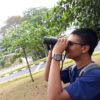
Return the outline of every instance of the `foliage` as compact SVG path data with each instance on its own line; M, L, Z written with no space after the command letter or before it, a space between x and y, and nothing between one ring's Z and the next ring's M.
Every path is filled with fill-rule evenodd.
M80 1L80 0L76 2L74 6L75 8L74 17L75 15L76 20L75 24L80 27L88 27L93 29L97 31L98 33L99 36L100 34L100 18L99 17L100 13L99 9L100 11L100 5L99 7L100 3L100 0L94 0L96 1L90 0L86 0Z
M5 67L7 67L11 66L11 63L10 62L6 62L5 65Z
M71 22L72 23L74 19L73 15L73 11L71 9L71 0L62 0L57 2L57 6L56 6L49 11L45 17L47 26L48 29L49 27L49 34L55 36L59 34L63 34L61 33L66 30L66 28L71 26Z
M0 59L0 66L3 67L5 66L5 62L4 59Z
M22 59L20 58L18 59L19 63L22 63Z
M79 27L87 27L92 28L97 31L98 35L100 35L100 19L99 17L100 13L99 9L100 11L100 0L61 0L57 2L57 6L56 6L50 10L46 16L45 15L47 26L51 31L52 34L54 34L58 32L60 34L64 31L69 27L72 26L76 26L76 28Z
M18 54L20 55L16 54L13 56L12 57L10 60L11 63L14 63L16 60L18 58L22 55Z
M10 62L6 62L4 58L1 58L0 61L0 67L3 67L1 68L6 67L7 67L11 65L11 63Z
M1 26L0 33L2 33L3 35L7 34L11 27L17 27L23 20L23 18L19 16L11 16L13 17L9 17L6 21L6 23L2 28Z
M32 8L34 9L29 9L29 10L25 12L24 21L16 27L14 27L10 28L9 32L3 37L5 38L3 38L1 43L3 48L4 48L2 52L7 53L5 54L9 53L13 53L13 52L20 55L19 57L22 56L24 56L23 52L23 48L24 48L26 53L27 53L27 56L32 56L33 60L35 60L45 57L44 47L43 42L42 36L43 28L43 24L41 27L42 19L43 21L43 16L40 16L46 13L47 11L47 9L45 8L38 8L40 9ZM12 62L14 62L16 58L12 58L11 61Z
M48 9L44 7L39 7L41 8L31 8L24 12L24 20L27 21L25 20L30 21L28 22L34 24L34 27L37 27L37 25L42 25L44 18L44 13L45 15L48 11Z
M66 29L72 26L79 27L87 27L92 28L97 31L99 37L100 33L100 22L99 18L100 12L99 13L100 5L100 1L98 0L92 1L94 0L61 0L59 1L58 1L56 6L49 10L50 9L44 8L31 8L24 12L24 16L22 22L14 27L10 28L11 29L7 32L8 34L3 38L2 43L1 42L3 48L4 48L0 54L1 56L2 54L2 52L7 53L15 52L19 54L21 56L23 56L23 53L22 48L25 48L25 50L28 56L32 55L33 60L36 60L42 58L46 56L45 48L43 42L43 37L46 36L56 36L63 33ZM15 18L11 18L10 22L8 19L7 23L10 24L14 22L11 20ZM17 21L16 19L15 23Z

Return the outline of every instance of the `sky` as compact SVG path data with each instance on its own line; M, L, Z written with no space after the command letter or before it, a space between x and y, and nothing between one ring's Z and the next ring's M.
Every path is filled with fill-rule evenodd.
M1 0L0 3L0 27L4 26L5 22L9 17L14 16L22 16L24 11L30 8L37 7L46 7L50 8L54 6L55 4L56 6L56 2L60 0Z

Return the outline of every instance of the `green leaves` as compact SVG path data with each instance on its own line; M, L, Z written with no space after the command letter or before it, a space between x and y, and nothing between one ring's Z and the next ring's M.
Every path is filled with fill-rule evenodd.
M48 28L51 30L52 34L54 34L54 32L59 32L56 35L61 33L67 29L67 28L72 26L81 27L87 27L92 28L97 31L98 35L100 34L100 31L98 31L100 28L100 17L99 19L100 13L100 5L99 7L100 3L100 0L61 0L57 2L57 6L56 6L50 10L48 14L47 15L48 20L46 21L47 23ZM56 29L53 28L56 27ZM55 30L58 29L60 30Z
M24 17L24 21L16 27L9 28L11 29L9 30L7 35L5 35L3 39L1 45L2 43L3 49L4 47L3 52L5 52L10 53L15 52L19 54L21 54L22 57L23 55L22 48L24 47L27 54L27 55L34 56L33 58L36 60L37 59L44 57L45 55L43 43L43 38L45 34L46 34L48 30L42 22L46 20L44 20L44 15L47 11L49 9L45 8L32 8L25 12Z
M41 57L44 57L45 55L44 51L45 49L43 45L43 37L46 36L56 36L63 33L66 29L72 26L81 27L87 27L95 29L97 31L99 38L100 36L100 17L99 19L100 13L100 0L61 0L59 1L58 1L56 6L50 10L46 8L36 8L28 9L28 10L24 12L24 21L22 21L22 23L16 27L11 28L7 36L6 35L2 41L2 44L4 48L4 51L8 51L12 52L17 49L15 48L20 48L24 46L28 55L33 55L34 57L32 58L37 59Z

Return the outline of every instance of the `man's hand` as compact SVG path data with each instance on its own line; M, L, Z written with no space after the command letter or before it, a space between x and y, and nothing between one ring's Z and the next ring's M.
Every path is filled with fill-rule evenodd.
M62 54L63 52L67 47L68 42L66 38L59 38L59 39L55 45L53 49L53 54Z

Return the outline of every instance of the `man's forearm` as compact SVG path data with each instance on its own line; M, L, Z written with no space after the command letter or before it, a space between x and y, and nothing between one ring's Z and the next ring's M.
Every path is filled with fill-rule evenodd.
M61 81L60 78L60 61L56 61L54 58L51 63L50 74L49 75L48 88L48 100L55 100L53 99L57 100L55 98L56 96L57 98L58 94L59 96L63 88L62 87Z
M68 93L62 86L60 76L60 61L56 60L54 59L56 58L52 59L51 63L49 76L48 87L48 100L71 100L71 99ZM65 51L68 44L68 42L66 38L61 38L63 39L59 39L53 49L52 53L53 55L56 54L60 54L61 55L64 51L64 49Z
M49 54L47 60L45 69L44 78L47 82L48 81L50 68L51 63L52 51L49 51Z

